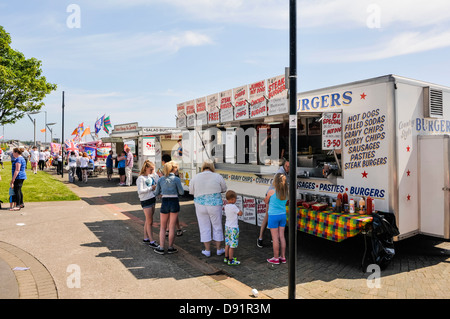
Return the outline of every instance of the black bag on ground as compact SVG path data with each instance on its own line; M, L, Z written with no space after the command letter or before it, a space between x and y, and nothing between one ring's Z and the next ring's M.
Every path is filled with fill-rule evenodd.
M383 213L379 212L373 214L372 234L371 238L372 248L372 258L374 263L380 266L381 269L384 269L391 261L395 255L395 251L393 241L393 237L399 235L398 229L396 225L395 215L391 213Z

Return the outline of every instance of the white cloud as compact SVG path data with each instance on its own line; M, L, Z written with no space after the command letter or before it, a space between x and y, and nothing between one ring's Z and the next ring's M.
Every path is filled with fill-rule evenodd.
M29 50L34 52L38 51L47 58L45 62L46 67L62 68L69 69L90 68L94 67L98 62L114 62L142 58L148 58L152 55L157 54L173 54L187 47L198 47L215 43L209 35L201 31L185 30L181 31L163 31L151 33L140 33L136 34L120 33L108 33L87 35L81 36L61 35L49 37L16 37L12 46L20 48L22 52Z
M423 52L448 47L450 46L450 31L442 32L431 31L433 32L406 32L394 35L390 40L381 41L374 45L369 47L359 48L354 48L336 51L330 50L327 52L326 56L318 54L311 58L311 62L333 63L348 62L356 62L378 60Z

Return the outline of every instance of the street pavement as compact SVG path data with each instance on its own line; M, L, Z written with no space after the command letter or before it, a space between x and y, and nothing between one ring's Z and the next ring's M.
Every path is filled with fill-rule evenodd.
M69 184L65 173L64 178L56 176L82 199L77 201L25 203L26 207L18 212L10 212L4 205L0 213L0 299L250 299L288 299L288 264L272 265L265 261L272 256L269 231L265 231L265 248L257 248L256 241L259 231L258 227L241 222L239 246L235 254L242 264L238 266L229 266L223 263L223 257L215 255L214 249L210 258L203 256L192 196L182 196L179 217L184 233L174 241L179 253L161 255L155 254L149 246L142 243L144 215L140 205L135 186L121 187L117 185L118 179L108 182L104 176L90 178L87 184L81 183ZM368 243L362 235L337 243L298 232L296 274L296 299L450 299L450 242L418 235L395 243L396 256L377 278L378 270L363 268L363 258L370 255L370 249L365 250ZM158 239L160 202L156 206L154 234ZM258 298L252 294L252 289L258 289Z

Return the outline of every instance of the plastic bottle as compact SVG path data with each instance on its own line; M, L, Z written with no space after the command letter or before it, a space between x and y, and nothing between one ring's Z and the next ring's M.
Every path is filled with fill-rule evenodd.
M339 199L339 195L336 201L336 203L335 212L340 213L342 212L342 202L340 197Z
M349 208L349 210L350 214L354 214L355 212L355 203L353 199L350 199Z
M365 212L365 201L363 197L362 197L359 202L359 204L360 214L364 214Z
M344 191L342 204L344 212L347 213L349 212L349 209L348 196L346 192L345 193Z
M372 214L373 210L373 206L372 199L369 195L366 201L366 212L368 215Z
M344 191L343 198L343 204L348 204L349 203L348 200L348 194L345 192Z

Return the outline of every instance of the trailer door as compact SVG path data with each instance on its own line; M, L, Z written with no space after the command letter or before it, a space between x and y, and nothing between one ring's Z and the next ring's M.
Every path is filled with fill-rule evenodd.
M450 195L449 166L449 135L441 135L439 136L419 136L419 183L420 201L419 208L420 232L428 235L440 237L449 238L450 220L449 221L450 203L449 199Z

